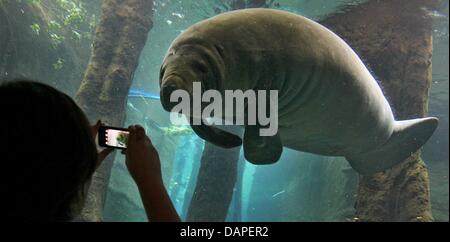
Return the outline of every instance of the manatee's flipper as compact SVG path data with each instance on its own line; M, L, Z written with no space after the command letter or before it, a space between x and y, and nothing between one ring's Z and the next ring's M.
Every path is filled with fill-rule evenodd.
M257 165L270 164L277 162L280 158L283 148L282 143L280 137L278 133L273 136L260 136L259 132L261 127L257 125L250 126L246 126L244 133L244 157L250 162Z
M353 168L360 173L364 175L368 175L388 169L403 161L414 153L426 143L438 126L438 118L423 118L421 119L417 119L402 121L396 121L395 124L394 131L389 140L383 145L369 152L361 154L346 157Z
M212 126L209 126L203 123L203 121L201 125L192 125L193 123L191 122L191 126L194 132L201 138L215 145L219 146L223 148L231 148L235 147L240 146L242 145L242 141L240 137L231 133L222 130Z

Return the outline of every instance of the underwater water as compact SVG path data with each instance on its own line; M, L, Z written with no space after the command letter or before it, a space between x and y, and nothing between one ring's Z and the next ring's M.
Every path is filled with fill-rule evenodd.
M322 156L284 148L280 161L273 165L257 166L246 161L241 150L239 157L236 181L225 221L354 221L356 197L359 177L344 158ZM159 99L159 76L161 64L171 42L188 27L200 21L232 9L231 0L155 0L153 23L145 48L141 54L139 65L135 73L128 100L125 126L133 124L142 124L160 154L164 182L175 207L183 220L187 219L190 204L196 187L205 141L200 138L187 126L175 126L171 124L168 113L163 109ZM433 136L424 147L422 156L429 170L432 209L435 221L449 221L449 23L449 7L448 0L444 0L436 11L430 11L433 21L433 36L432 83L429 100L428 116L438 117L441 123ZM82 53L81 59L88 59L92 37L84 39L84 33L80 28L70 30L83 34L82 43L66 38L74 48L69 51L61 47L59 36L51 35L52 43L60 46L54 49L59 53L41 57L49 59L49 71L42 66L33 67L27 60L38 56L26 56L21 63L15 63L14 71L0 59L0 79L4 80L25 77L43 81L73 79L73 82L53 81L46 82L74 97L85 69L84 65L69 60L74 51ZM105 221L148 221L136 186L128 172L122 155L117 154L114 163L107 193L103 216ZM290 11L318 21L343 11L348 7L368 2L364 0L276 0L266 7ZM34 32L36 40L43 37L42 23L35 24L31 14L23 21L28 31ZM94 17L100 15L100 1L81 1ZM42 0L39 6L40 11L45 11L54 7L54 0ZM17 34L17 48L34 48L32 44L19 40L22 35ZM16 10L18 14L32 10L23 8ZM0 41L5 33L0 27ZM94 28L97 23L92 21L90 28ZM0 57L4 54L0 45ZM0 10L0 20L3 14Z
M350 221L354 213L354 206L358 175L352 171L344 158L325 157L296 151L285 148L281 159L277 164L266 166L257 166L245 161L241 152L238 164L239 176L234 190L234 194L227 216L227 221ZM185 219L196 183L204 141L191 132L167 131L172 127L162 130L154 127L154 121L160 126L170 126L168 115L161 107L158 100L145 98L130 98L126 124L143 123L160 153L166 185L179 214ZM442 123L433 138L425 148L424 157L430 169L432 197L436 220L448 221L448 150L447 146L448 142L448 4L437 17L434 33L433 82L430 100L430 114L439 117ZM135 76L134 87L152 93L159 93L158 76L160 65L172 40L185 29L196 22L215 15L215 1L159 1L155 7L155 24L149 35L149 39L141 57L141 61ZM145 214L136 188L128 174L121 157L118 157L114 165L105 210L105 221L146 221ZM364 1L304 1L279 1L279 9L288 10L318 20L348 4L356 4Z

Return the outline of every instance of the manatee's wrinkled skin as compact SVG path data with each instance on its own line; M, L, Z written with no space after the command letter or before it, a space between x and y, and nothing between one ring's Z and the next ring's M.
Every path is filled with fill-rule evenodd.
M283 11L264 9L248 9L225 13L196 24L185 31L172 43L161 69L161 102L168 112L176 104L169 101L170 94L177 89L182 89L192 92L192 81L201 81L205 89L215 89L222 93L226 90L279 90L279 133L272 137L260 137L256 131L260 127L245 126L244 145L245 158L254 163L272 163L279 159L282 146L302 151L331 156L345 156L359 173L369 174L386 169L402 161L422 146L435 130L438 122L435 118L419 119L399 122L395 121L392 111L378 84L353 50L340 38L332 32L319 24L303 17ZM194 130L200 137L221 146L232 147L240 144L240 138L214 128L205 126L193 126Z

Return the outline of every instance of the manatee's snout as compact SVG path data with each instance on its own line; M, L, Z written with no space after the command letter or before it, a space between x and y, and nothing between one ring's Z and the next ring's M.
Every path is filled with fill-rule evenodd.
M182 79L181 77L175 75L171 75L163 81L161 86L160 93L161 101L162 105L165 110L170 112L178 103L179 100L174 100L176 101L172 102L170 100L171 95L176 91L185 91L189 93L190 88L187 88L186 84Z
M170 102L170 97L173 92L179 89L178 88L175 83L171 83L166 85L165 85L161 88L161 92L160 94L161 100L163 107L166 111L171 111L172 109L177 103L173 102Z

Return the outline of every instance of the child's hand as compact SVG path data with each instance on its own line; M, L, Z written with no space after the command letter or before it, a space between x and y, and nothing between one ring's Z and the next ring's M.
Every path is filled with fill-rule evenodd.
M158 153L152 144L149 138L146 134L144 128L138 125L129 127L130 133L128 140L127 149L124 153L126 154L126 164L129 171L134 180L138 184L149 181L162 181L161 167Z
M145 129L138 125L134 126L129 126L130 134L128 138L128 142L127 149L124 153L126 154L126 165L131 175L137 184L149 221L174 222L179 222L180 219L163 184L162 178L160 161L158 153L145 133Z

